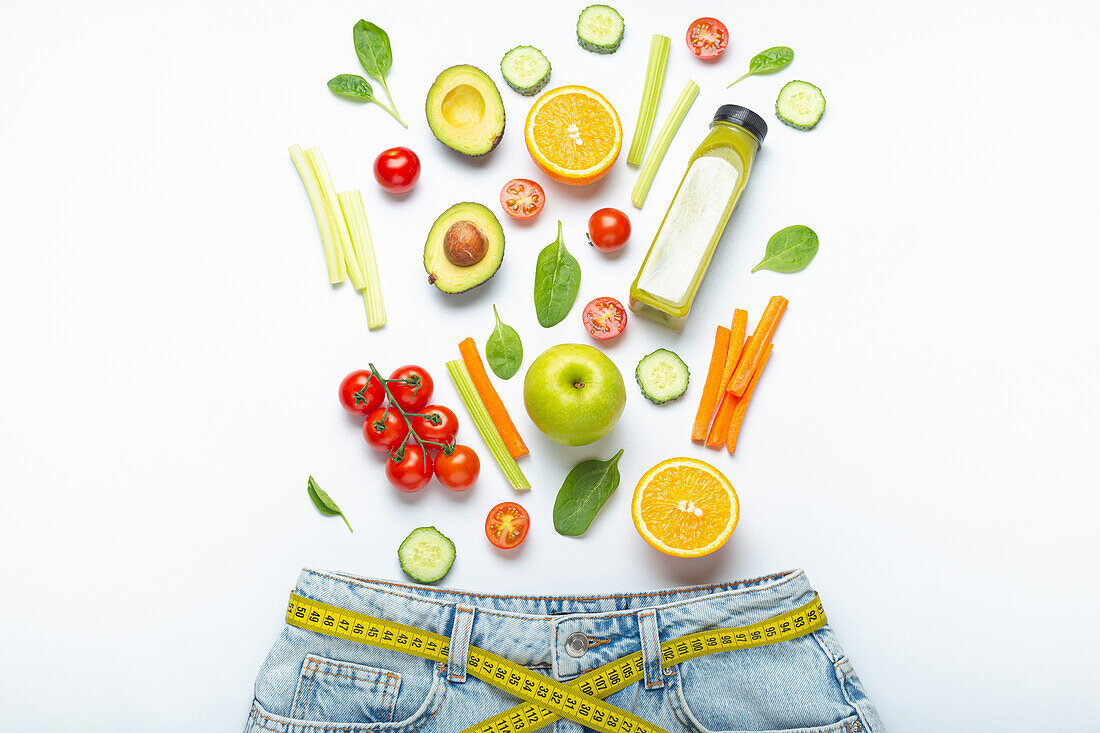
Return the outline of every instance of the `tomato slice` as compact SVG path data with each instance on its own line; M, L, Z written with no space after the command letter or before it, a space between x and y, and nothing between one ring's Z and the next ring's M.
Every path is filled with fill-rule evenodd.
M582 314L583 323L591 336L598 340L606 340L614 338L621 334L627 324L627 312L623 305L616 299L608 297L601 297L593 300L586 305Z
M530 520L528 513L524 508L513 502L502 502L491 509L486 519L485 526L485 532L490 543L501 549L512 549L523 543L527 536Z
M709 17L701 17L689 25L686 37L688 47L696 56L702 59L713 59L720 55L727 47L729 39L729 33L727 27L719 20Z
M537 183L529 179L511 179L501 190L499 199L502 207L509 216L516 219L528 219L533 217L541 211L545 202L545 194L543 188Z

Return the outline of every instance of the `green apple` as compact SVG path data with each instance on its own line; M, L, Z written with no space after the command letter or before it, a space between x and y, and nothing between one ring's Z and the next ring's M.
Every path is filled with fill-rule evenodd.
M535 359L527 371L524 384L525 407L534 424L552 440L566 446L587 445L607 435L618 421L624 409L626 394L623 378L618 368L605 354L590 345L562 344L548 349Z

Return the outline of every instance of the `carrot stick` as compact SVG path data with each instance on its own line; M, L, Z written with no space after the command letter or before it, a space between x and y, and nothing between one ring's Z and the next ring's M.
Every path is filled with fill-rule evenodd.
M701 443L705 441L715 406L718 401L720 391L724 391L725 382L722 378L730 339L730 330L718 325L716 332L712 354L703 390L690 437L693 442Z
M706 441L706 447L717 450L725 444L736 406L740 398L726 392L723 396Z
M753 335L746 346L738 365L727 387L728 392L738 397L742 396L757 369L760 357L766 345L770 343L778 323L782 316L788 303L786 299L780 296L773 296L770 300Z
M488 377L473 338L465 338L459 345L461 354L472 382L511 456L517 458L526 455L530 452L518 432L503 403Z
M738 399L735 407L731 424L729 425L726 446L729 454L733 454L737 443L739 433L752 396L760 376L766 364L772 350L772 344L768 343L764 349L757 368L743 395Z
M722 378L722 390L725 391L739 362L745 343L745 338L747 327L747 311L740 309L736 309L732 320L730 341Z

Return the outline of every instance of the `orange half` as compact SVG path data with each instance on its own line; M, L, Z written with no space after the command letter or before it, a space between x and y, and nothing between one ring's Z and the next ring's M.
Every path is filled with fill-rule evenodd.
M662 553L678 557L699 557L713 552L725 544L734 531L739 518L739 502L733 486L720 471L704 461L682 457L663 461L648 471L640 480L635 490L632 505L633 520L638 531L647 542Z
M618 115L606 98L588 87L575 85L555 88L541 95L529 111L525 126L525 140L531 156L540 169L553 179L569 185L583 185L594 182L606 174L616 160L621 150L623 133Z

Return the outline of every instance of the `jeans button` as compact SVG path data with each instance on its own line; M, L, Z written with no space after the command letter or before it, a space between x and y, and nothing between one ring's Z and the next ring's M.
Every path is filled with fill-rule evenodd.
M584 633L578 632L574 632L567 637L565 641L565 647L566 651L571 657L578 658L584 655L587 651L589 647L589 639Z

